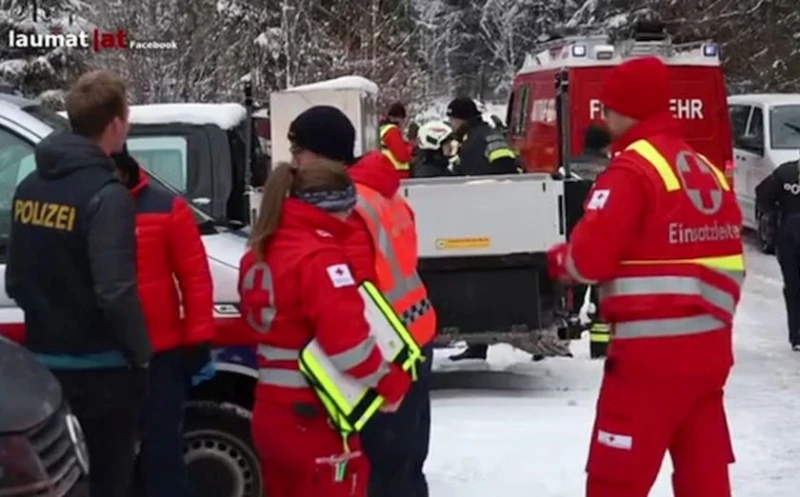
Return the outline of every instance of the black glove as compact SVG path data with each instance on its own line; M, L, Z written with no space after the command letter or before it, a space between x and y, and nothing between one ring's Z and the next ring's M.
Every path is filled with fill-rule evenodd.
M202 343L196 345L183 347L183 351L184 355L187 373L191 376L196 374L207 364L211 361L210 345L207 343Z

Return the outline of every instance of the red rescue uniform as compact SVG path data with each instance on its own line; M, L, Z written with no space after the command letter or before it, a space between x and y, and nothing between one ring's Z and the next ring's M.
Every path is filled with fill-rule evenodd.
M380 131L381 145L382 152L389 160L395 169L395 173L399 179L405 179L410 177L410 166L414 145L406 141L400 128L397 124L388 122L381 125Z
M674 467L673 484L675 497L730 497L728 466L734 459L723 403L723 389L733 363L732 346L733 319L744 274L743 249L740 235L741 215L735 196L721 171L686 144L665 103L664 111L642 119L614 144L622 151L598 178L585 205L585 215L572 232L569 243L555 248L549 253L553 274L583 283L600 285L600 315L613 327L587 465L587 497L646 497L658 473L666 451L671 453ZM648 60L658 73L660 64Z
M407 373L385 362L380 352L369 338L369 327L364 317L364 306L345 258L341 242L351 235L346 223L315 207L292 197L285 200L279 229L270 237L262 262L254 251L247 252L241 262L239 284L243 317L257 333L259 378L252 421L253 438L261 458L266 494L272 497L359 497L367 495L368 463L362 454L358 436L349 437L349 452L345 452L342 437L331 427L324 409L298 368L299 353L303 347L315 338L326 353L342 370L377 390L390 403L397 402L407 392L410 382ZM345 475L337 475L340 463L347 461Z

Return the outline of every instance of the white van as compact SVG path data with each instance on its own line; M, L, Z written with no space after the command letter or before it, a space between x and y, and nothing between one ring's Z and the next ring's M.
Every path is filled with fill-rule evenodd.
M743 215L744 227L757 231L762 251L772 252L772 237L774 221L769 217L759 212L755 203L755 187L779 165L800 158L800 93L797 94L753 94L729 96L728 103L735 162L734 175L734 183L737 196Z

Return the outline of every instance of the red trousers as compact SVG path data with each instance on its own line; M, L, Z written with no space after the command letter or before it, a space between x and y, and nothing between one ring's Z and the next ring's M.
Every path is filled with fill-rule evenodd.
M674 467L673 488L675 497L731 497L728 469L734 458L723 402L723 390L729 371L723 373L677 379L655 379L607 369L600 392L587 467L587 497L647 497L658 474L666 451L670 452Z
M369 466L357 437L352 437L348 440L349 452L345 451L343 438L332 429L322 408L316 407L317 412L311 412L306 408L296 408L291 404L270 403L257 400L253 411L252 430L254 443L259 453L265 485L265 495L272 497L366 497L369 472Z

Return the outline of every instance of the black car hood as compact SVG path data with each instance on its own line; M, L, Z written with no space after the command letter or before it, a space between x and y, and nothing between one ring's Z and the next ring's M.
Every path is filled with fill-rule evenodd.
M0 336L0 434L24 431L43 422L59 408L62 402L62 391L56 378L27 350L5 339Z

